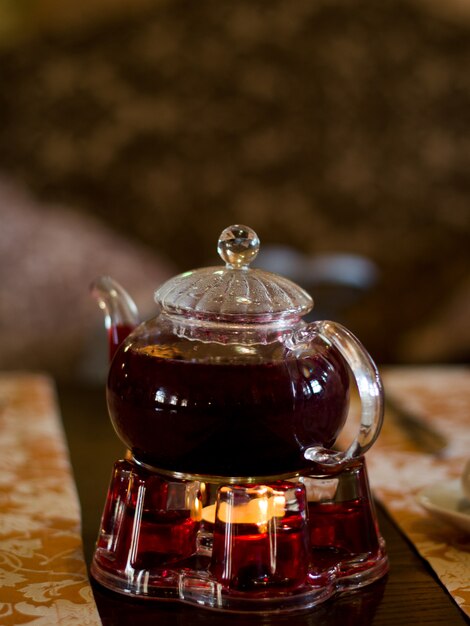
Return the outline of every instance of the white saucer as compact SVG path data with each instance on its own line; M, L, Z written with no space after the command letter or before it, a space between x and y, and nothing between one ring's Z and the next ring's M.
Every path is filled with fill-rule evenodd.
M416 496L417 502L432 514L444 521L470 534L470 501L465 498L460 480L453 481L443 482L427 487L419 492Z

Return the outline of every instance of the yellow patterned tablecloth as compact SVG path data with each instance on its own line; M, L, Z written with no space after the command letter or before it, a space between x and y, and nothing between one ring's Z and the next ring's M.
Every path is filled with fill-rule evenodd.
M57 408L53 383L47 377L28 374L1 374L0 383L0 624L7 626L55 626L101 626L100 620L87 577L80 535L80 509ZM470 615L470 537L433 518L416 503L415 494L427 485L458 477L470 455L470 368L429 368L389 369L383 374L386 393L440 430L449 439L449 447L440 458L418 451L391 418L387 418L380 438L366 456L373 491L422 556L427 559L439 578L464 612Z
M386 394L424 420L448 438L448 446L443 454L437 457L418 450L393 420L386 415L384 426L378 441L367 454L367 459L371 484L375 494L418 551L429 563L443 584L463 611L470 616L470 536L434 518L417 503L416 494L426 486L459 478L463 470L466 460L470 458L470 369L462 367L428 367L424 368L401 368L385 370L383 377Z
M58 415L53 383L45 376L26 374L1 374L0 379L0 624L8 626L54 626L101 626L100 620L88 580L83 556L80 529L80 509L60 420Z

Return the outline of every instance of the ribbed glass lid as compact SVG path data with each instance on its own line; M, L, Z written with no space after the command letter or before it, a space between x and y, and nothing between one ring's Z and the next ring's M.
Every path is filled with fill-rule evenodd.
M251 228L240 225L234 225L225 229L220 236L217 249L226 266L203 268L183 273L164 283L155 293L155 299L165 312L203 319L226 321L262 322L307 314L313 306L313 302L308 293L291 281L279 275L248 267L259 251L260 241L257 235Z

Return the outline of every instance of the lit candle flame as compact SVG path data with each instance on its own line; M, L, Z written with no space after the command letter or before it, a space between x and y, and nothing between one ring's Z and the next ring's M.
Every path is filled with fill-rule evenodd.
M285 514L286 503L285 496L279 493L273 495L266 496L266 495L250 500L249 502L237 505L232 505L223 501L219 503L218 512L218 520L224 523L243 524L255 524L262 527L272 520L273 517L282 518ZM216 515L216 503L203 508L202 513L202 520L214 524Z

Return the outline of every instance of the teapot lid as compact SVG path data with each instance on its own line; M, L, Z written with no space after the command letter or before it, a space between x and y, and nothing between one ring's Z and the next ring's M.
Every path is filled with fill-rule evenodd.
M219 237L217 251L226 265L199 269L183 273L164 283L155 293L155 300L165 312L200 319L230 322L266 322L305 315L313 308L313 301L308 293L289 279L273 273L248 267L259 251L260 241L256 233L251 228L241 225L232 225L224 230Z

